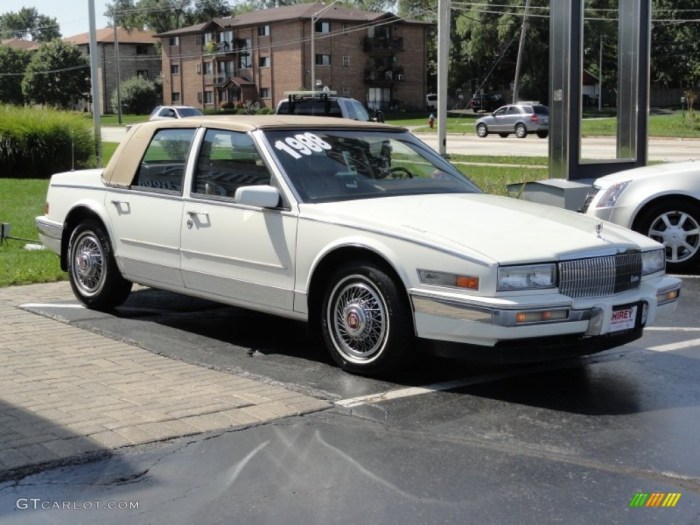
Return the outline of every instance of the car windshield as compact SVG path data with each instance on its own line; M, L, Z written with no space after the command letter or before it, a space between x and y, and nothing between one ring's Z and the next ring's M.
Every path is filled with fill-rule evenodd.
M406 132L393 132L385 130L374 130L290 129L286 130L265 131L265 135L276 157L302 202L324 202L367 198L438 193L475 193L481 191L459 171L430 149L423 145Z

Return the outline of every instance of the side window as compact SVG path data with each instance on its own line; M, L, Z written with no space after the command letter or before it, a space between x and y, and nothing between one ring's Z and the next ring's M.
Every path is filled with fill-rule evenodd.
M132 187L165 193L182 194L186 161L194 134L195 129L162 129L155 134L145 153L134 181Z
M250 136L244 133L221 130L209 129L206 133L199 152L196 171L193 181L192 194L201 195L233 198L237 189L242 186L253 185L262 185L270 183L270 174L257 151Z
M501 108L494 113L494 116L505 116L507 108Z

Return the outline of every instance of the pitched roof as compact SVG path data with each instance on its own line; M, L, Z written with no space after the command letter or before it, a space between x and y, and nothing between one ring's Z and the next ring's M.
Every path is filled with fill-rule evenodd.
M372 22L384 18L402 20L393 14L385 12L374 12L355 9L349 9L340 5L333 5L317 2L313 3L298 4L269 9L241 13L234 16L216 18L212 21L194 25L157 34L156 37L165 37L202 32L209 25L214 23L223 28L233 28L243 26L251 26L267 24L277 22L303 19L307 20L320 11L324 10L319 18L326 20L331 20L347 22ZM407 23L415 23L424 24L422 22L403 20Z
M121 27L117 27L117 37L120 44L155 44L157 40L153 32L136 30L127 30ZM114 40L114 29L112 26L96 30L96 39L98 43L112 43ZM82 33L80 34L64 38L63 40L77 45L84 45L89 44L89 33Z
M6 46L15 49L34 50L39 48L40 43L35 41L15 38L10 38L12 39L0 40L0 45Z

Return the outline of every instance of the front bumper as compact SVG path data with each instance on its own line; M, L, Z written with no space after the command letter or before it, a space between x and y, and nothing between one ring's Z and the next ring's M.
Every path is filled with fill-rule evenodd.
M566 347L584 338L592 348L596 342L620 340L620 345L640 337L645 326L654 322L657 316L671 312L676 306L681 284L679 279L666 276L643 282L639 289L607 297L597 297L575 300L560 294L535 295L503 298L460 298L457 294L420 290L409 291L413 307L416 335L423 339L490 348L495 351L506 347L519 348L524 352L529 347L537 346ZM618 312L634 313L636 320L625 325L614 325L613 311ZM541 320L519 323L518 318L535 319L541 313ZM605 349L618 345L605 343Z
M62 237L63 233L63 224L51 220L44 216L36 217L35 222L42 244L55 253L60 254L61 250Z

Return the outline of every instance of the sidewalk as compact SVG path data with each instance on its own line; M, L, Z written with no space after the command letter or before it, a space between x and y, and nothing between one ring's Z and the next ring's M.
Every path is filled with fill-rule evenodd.
M122 447L156 442L189 435L256 424L283 417L324 409L329 403L278 387L162 357L142 349L19 309L20 304L73 299L68 282L0 288L0 477L0 481L75 457L89 458Z

